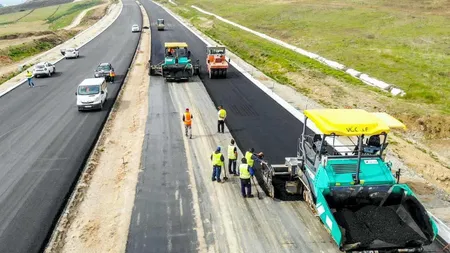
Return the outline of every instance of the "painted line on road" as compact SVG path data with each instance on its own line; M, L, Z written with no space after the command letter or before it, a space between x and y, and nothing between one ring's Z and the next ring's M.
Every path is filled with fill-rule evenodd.
M78 48L79 49L86 45L101 34L107 29L117 20L121 13L123 9L123 5L122 1L119 1L120 5L120 9L118 13L114 19L104 28L101 30L91 38L81 44ZM15 89L26 82L28 78L24 78L15 85L9 88L5 91L1 93L0 92L0 97L4 96L5 95L11 91ZM105 21L108 16L106 15L89 28L83 31L75 36L71 39L70 40L74 40L78 38L85 33L91 28L95 26L97 24L103 21ZM38 58L42 55L46 54L49 51L61 46L63 45L59 45L39 55L34 57L34 58ZM53 62L52 64L55 64L59 62L65 58L63 55L62 57ZM24 65L28 65L28 62L24 64ZM68 40L63 43L63 44L69 41L69 40Z
M258 87L279 104L288 111L295 117L304 124L304 114L298 110L275 93L259 81L253 77L238 65L233 62L229 63L234 66L234 67L251 81ZM197 33L175 14L170 10L164 6L154 1L149 0L163 9L190 31L197 37L207 45L212 46L209 42ZM447 242L445 243L450 243L450 228L444 223L434 215L427 211L437 223L439 230L439 235ZM321 133L319 129L317 128L313 122L309 121L307 125L313 132L317 133ZM338 145L344 145L337 140L336 139L335 144Z

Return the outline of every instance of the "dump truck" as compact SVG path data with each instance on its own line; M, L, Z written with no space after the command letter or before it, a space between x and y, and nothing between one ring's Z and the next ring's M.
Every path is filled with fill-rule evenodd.
M227 61L225 58L225 54L226 48L223 46L208 46L207 48L207 52L206 63L208 74L210 79L218 77L219 78L226 78L228 69L228 63L230 60Z
M149 62L150 65L149 72L150 75L160 75L164 77L167 81L174 81L189 80L189 78L195 75L198 75L200 71L200 67L199 60L196 60L196 64L192 64L191 57L191 53L188 49L187 43L183 42L168 42L164 44L165 51L164 53L165 57L163 61L158 64L152 65L151 59Z
M164 19L157 19L157 29L158 31L166 29L165 28Z
M408 185L400 183L400 170L393 171L392 162L386 162L384 154L388 145L387 136L391 129L406 129L405 125L387 113L372 113L358 109L315 109L304 111L304 121L302 134L298 141L296 157L286 157L284 164L270 164L266 161L262 161L260 174L263 186L270 197L288 200L304 200L312 211L322 222L341 251L350 252L421 252L424 246L431 244L438 234L438 227ZM310 129L315 129L319 134L311 132L306 126L311 120Z

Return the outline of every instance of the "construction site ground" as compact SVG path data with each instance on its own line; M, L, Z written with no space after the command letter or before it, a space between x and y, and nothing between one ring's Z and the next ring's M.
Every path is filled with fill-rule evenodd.
M204 88L212 82L194 77L189 83L166 83L162 77L151 77L148 81L146 64L149 52L144 47L148 30L144 30L140 51L118 103L117 110L104 130L104 143L97 148L97 160L91 161L96 168L81 176L90 179L79 186L87 190L80 200L73 217L66 229L60 227L56 230L63 234L60 246L64 252L125 252L141 252L339 252L330 236L317 217L313 215L304 202L282 202L268 198L255 183L252 188L255 198L243 199L240 195L239 179L227 173L229 180L221 183L211 181L212 168L209 158L217 146L221 146L224 154L232 136L227 126L224 134L217 133L217 110L210 96L212 92L219 92L221 88L217 86ZM391 152L388 157L394 159L394 166L404 168L405 174L404 180L408 180L431 211L448 206L445 191L438 190L405 165L402 157ZM144 25L153 24L156 18L164 17L170 29L161 33L151 33L151 54L160 57L162 41L179 41L182 34L181 25L177 24L152 3L142 2L151 20L144 15ZM315 103L285 86L273 82L265 82L280 96L299 105ZM187 106L193 115L192 139L185 138L181 116ZM241 112L234 120L257 114L245 98L245 94L239 94L248 107L244 108L229 108L228 113ZM241 61L240 63L260 79L269 80L255 69ZM232 129L233 134L239 142L239 133L246 129ZM258 132L258 120L255 125L246 127ZM261 192L262 200L257 199L256 189ZM233 61L240 61L236 56L229 54ZM253 139L251 143L260 143L263 139ZM229 83L234 93L239 92ZM271 133L259 133L268 137ZM238 78L234 72L231 78ZM239 149L239 159L243 155ZM223 177L227 169L222 169Z
M389 141L388 151L386 159L392 161L395 169L400 168L402 172L401 183L408 183L419 197L427 209L448 225L450 225L450 214L447 212L450 207L450 171L445 163L436 159L428 149L416 142L412 142L411 139L406 140L395 134L390 134ZM323 108L318 102L296 90L292 87L280 84L260 71L256 67L249 64L233 53L228 50L227 55L231 60L242 68L246 72L270 89L276 94L296 108L301 111L306 109ZM218 43L200 31L187 20L179 16L176 16L180 19L204 39L213 45ZM306 82L314 84L313 80L298 79L299 82ZM331 94L325 93L325 98L332 99ZM351 103L351 100L342 100L342 104ZM210 21L205 18L205 25L210 25ZM167 2L166 7L174 7ZM418 134L416 130L411 133L411 135ZM360 100L359 103L363 103L366 101ZM315 90L315 92L323 92L320 90ZM339 87L345 88L341 84ZM335 85L339 84L333 81Z

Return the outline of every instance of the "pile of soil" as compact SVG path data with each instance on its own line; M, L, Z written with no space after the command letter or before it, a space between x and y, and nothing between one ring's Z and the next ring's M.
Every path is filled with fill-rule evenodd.
M403 245L412 240L423 240L423 238L404 222L400 218L392 208L388 207L379 207L371 205L363 207L356 211L353 211L349 209L342 209L335 213L335 217L339 225L345 228L346 243L355 243L360 242L364 245L368 245L376 239L389 243L397 245Z

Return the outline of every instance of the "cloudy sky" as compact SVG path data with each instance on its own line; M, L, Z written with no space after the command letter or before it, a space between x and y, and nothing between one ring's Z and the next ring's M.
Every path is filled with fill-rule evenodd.
M26 1L27 0L0 0L0 4L1 4L5 6L20 4Z

